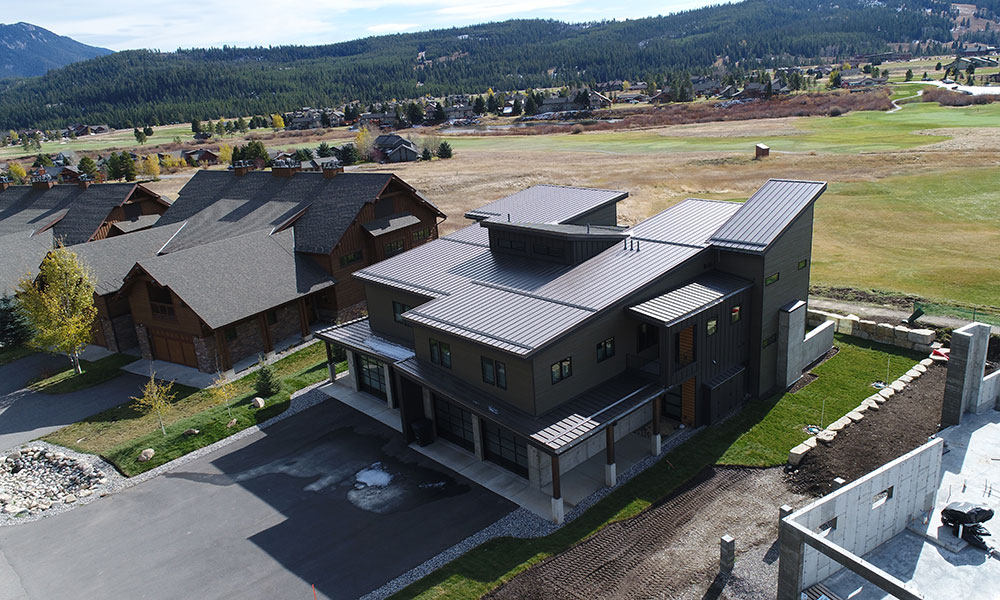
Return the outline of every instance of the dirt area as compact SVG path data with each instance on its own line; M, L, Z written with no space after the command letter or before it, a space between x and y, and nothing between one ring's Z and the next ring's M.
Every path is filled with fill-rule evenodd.
M912 310L914 302L922 300L919 296L909 295L892 294L876 290L857 289L848 287L826 286L815 286L810 286L810 294L816 296L829 299L891 307L901 309Z
M820 496L830 492L832 480L837 477L852 481L863 475L919 446L939 430L947 367L935 362L925 374L881 406L879 410L866 412L864 419L841 430L830 446L819 445L805 456L801 464L787 475L793 487L800 492Z
M677 599L702 598L751 599L773 597L777 571L777 508L783 504L801 505L806 497L789 491L780 469L716 468L705 469L682 489L632 519L609 526L593 537L523 573L486 597L491 599L556 598L662 598ZM729 578L718 577L719 538L727 533L736 539L736 568Z
M808 117L781 117L783 118L758 119L743 121L732 121L726 122L724 127L720 127L718 123L702 123L668 126L659 131L658 135L669 137L742 137L765 136L769 137L801 135L807 133L795 125L800 122L808 122Z

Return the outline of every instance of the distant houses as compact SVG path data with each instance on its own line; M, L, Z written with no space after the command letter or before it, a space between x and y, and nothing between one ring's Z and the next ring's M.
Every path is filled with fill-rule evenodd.
M410 162L415 161L419 158L420 152L414 143L396 134L379 135L375 141L375 147L382 157L382 162L396 163L399 162Z

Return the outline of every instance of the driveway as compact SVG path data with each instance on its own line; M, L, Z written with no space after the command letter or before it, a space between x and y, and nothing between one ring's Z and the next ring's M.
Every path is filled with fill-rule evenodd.
M125 402L140 391L146 378L126 373L114 379L94 387L66 394L54 395L37 393L23 388L29 381L47 371L54 371L68 366L68 358L39 353L23 358L0 367L0 451L20 445L87 417Z
M311 584L325 598L354 598L367 593L490 524L516 508L513 504L408 449L397 432L334 400L329 400L162 476L68 512L28 524L0 529L0 595L3 599L158 598L312 598Z

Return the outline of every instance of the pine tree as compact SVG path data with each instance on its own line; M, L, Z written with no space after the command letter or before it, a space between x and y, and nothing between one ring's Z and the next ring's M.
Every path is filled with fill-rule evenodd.
M437 103L434 114L434 121L439 123L443 122L447 120L447 114L442 104L441 103Z
M432 154L429 148L425 147L422 152L421 158L425 161L431 161L432 159Z
M320 143L318 147L316 152L317 156L321 158L325 158L333 156L333 152L329 144L325 141Z
M196 134L202 132L202 125L199 119L191 119L191 128L192 132Z
M262 397L267 398L277 394L280 389L280 383L272 365L268 364L264 364L257 370L257 379L255 383L254 388L256 395Z
M122 151L119 156L119 162L121 169L122 177L127 181L135 181L137 174L137 168L134 161L129 153L125 151Z
M0 298L0 346L7 348L13 348L20 347L27 343L32 337L32 332L29 322L18 306L17 300L11 296L5 295Z
M447 159L451 158L453 154L452 149L450 145L447 141L442 141L439 146L437 152L438 157L442 159Z
M87 156L83 156L80 160L78 166L79 171L89 177L94 178L97 176L98 169L94 160Z
M485 102L481 96L477 96L474 102L473 107L473 112L478 115L484 114L486 110Z

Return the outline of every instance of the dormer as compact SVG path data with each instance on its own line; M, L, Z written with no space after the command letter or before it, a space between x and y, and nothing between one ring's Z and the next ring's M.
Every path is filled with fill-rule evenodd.
M481 226L486 227L489 231L490 248L493 252L570 265L580 264L612 246L621 243L630 236L624 228L613 226L559 224L543 224L510 222L493 219L487 219L480 222Z

